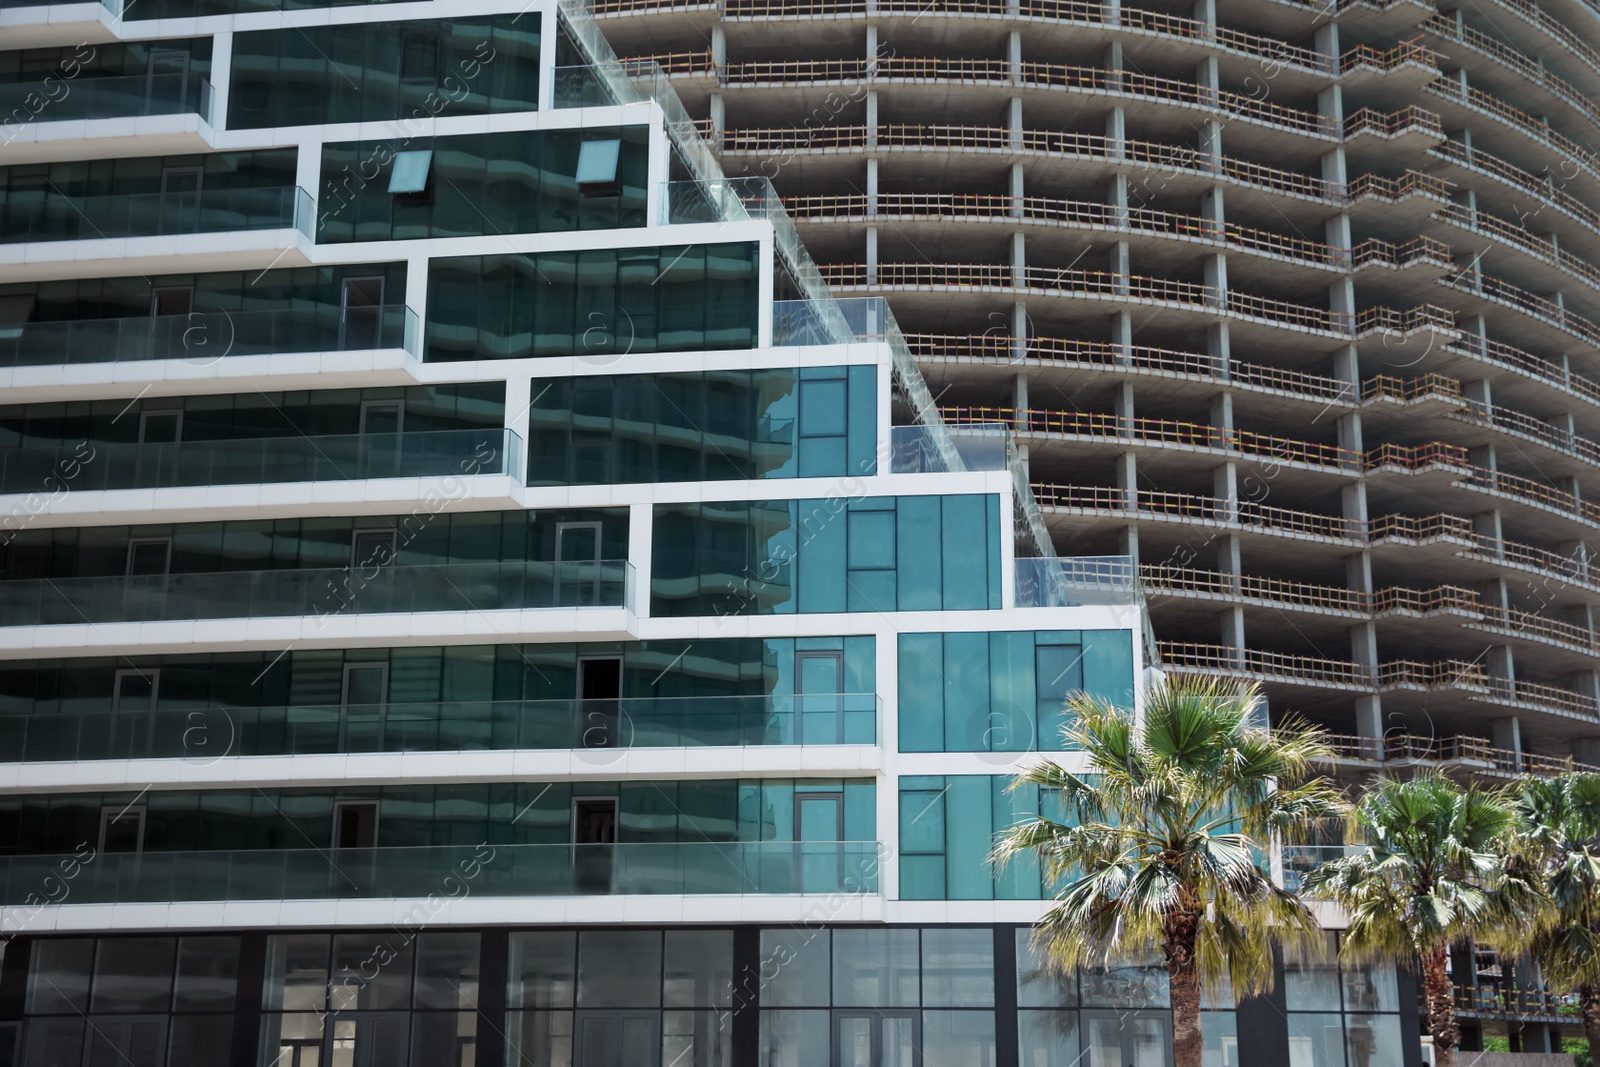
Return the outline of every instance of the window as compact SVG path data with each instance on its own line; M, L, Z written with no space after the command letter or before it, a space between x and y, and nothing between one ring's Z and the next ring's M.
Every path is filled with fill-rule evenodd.
M126 571L127 577L147 577L164 576L170 573L170 566L172 542L170 538L135 538L130 540L128 546Z
M586 140L580 146L575 177L580 192L587 196L614 195L620 191L619 166L621 143L620 139Z
M112 710L133 712L154 710L157 701L160 675L160 668L125 668L116 670L113 683Z
M430 149L398 152L393 162L388 192L392 195L425 195L429 187L434 152Z
M104 806L101 812L98 852L108 854L127 853L138 854L143 850L146 809L144 805Z

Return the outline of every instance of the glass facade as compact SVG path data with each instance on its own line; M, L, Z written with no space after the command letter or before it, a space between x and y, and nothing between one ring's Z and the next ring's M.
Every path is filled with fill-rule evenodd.
M1284 996L1288 1013L1289 1067L1403 1067L1408 1034L1402 1023L1399 986L1393 968L1340 962L1337 958L1337 935L1329 932L1327 952L1321 960L1303 960L1290 953L1285 961Z
M400 347L407 343L408 309L404 306L405 264L376 264L244 272L73 279L0 285L0 367L181 358L202 362L233 356Z
M147 42L114 42L0 52L0 113L13 121L24 114L48 122L202 112L210 103L211 38L169 39Z
M999 497L990 496L843 498L659 505L655 508L651 614L656 616L788 614L826 612L999 609L1001 601Z
M294 649L284 654L245 653L0 664L0 762L181 757L192 759L290 753L790 744L870 744L876 741L877 704L872 638L855 637L331 650Z
M759 245L739 242L711 245L582 250L531 254L440 258L431 261L425 361L485 360L561 356L615 356L619 354L752 348L758 339Z
M900 634L899 639L899 748L904 752L1060 751L1064 745L1065 699L1081 691L1128 708L1133 700L1133 654L1131 634L1126 630L1082 631Z
M443 115L474 115L537 110L540 15L525 13L386 23L369 22L235 33L233 40L228 128L238 129L422 119ZM151 7L203 4L237 8L240 0L148 0ZM293 5L273 1L262 6L275 10Z
M1028 785L1011 792L1011 775L900 776L899 781L900 869L900 899L914 900L1046 899L1059 887L1045 877L1035 857L1020 858L997 870L987 858L996 834L1039 812L1058 821L1068 821L1057 797L1041 798L1037 787Z
M285 148L197 155L27 164L0 168L0 242L12 243L293 228L305 194L296 187L296 149Z
M602 127L579 130L524 131L432 138L420 149L410 142L388 141L327 144L323 149L317 240L324 243L397 240L643 227L648 180L648 147L645 127ZM582 145L594 141L620 142L616 184L600 195L588 192L576 181ZM417 192L392 192L415 150L429 154L413 158L418 171L407 185Z
M408 516L344 517L16 531L5 553L5 577L0 580L0 626L310 615L622 606L629 587L625 510L556 512L445 512L451 497L436 489Z
M326 8L335 8L399 2L399 0L139 0L126 6L122 16L129 21L221 15L244 14L267 11L293 11ZM31 4L37 0L24 0Z
M0 493L34 492L52 476L69 478L73 490L115 489L476 473L517 473L504 431L504 383L493 382L456 385L376 388L292 393L173 397L0 406Z
M876 472L877 367L867 366L535 379L529 430L529 485L601 484L856 475Z

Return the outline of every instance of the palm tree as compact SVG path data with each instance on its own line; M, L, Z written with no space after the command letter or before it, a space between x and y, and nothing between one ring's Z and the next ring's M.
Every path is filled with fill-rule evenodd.
M1460 785L1435 771L1404 779L1381 779L1356 803L1350 835L1369 848L1323 864L1306 877L1301 890L1309 896L1323 895L1342 906L1349 919L1341 953L1357 961L1391 961L1420 968L1436 1067L1451 1067L1459 1036L1448 969L1448 944L1471 937L1492 944L1510 941L1519 911L1525 916L1538 899L1537 885L1509 858L1515 821L1510 794L1503 790Z
M1519 842L1526 846L1547 895L1545 911L1532 930L1527 945L1539 961L1545 978L1555 988L1579 993L1584 1033L1592 1060L1600 1063L1600 773L1572 772L1548 779L1524 779L1516 804Z
M992 854L998 865L1025 854L1037 855L1050 879L1066 882L1033 935L1052 966L1062 971L1146 959L1159 950L1170 980L1176 1067L1201 1067L1203 1042L1200 1026L1200 992L1245 996L1271 988L1274 973L1271 946L1275 939L1313 948L1322 941L1314 916L1298 897L1276 885L1264 863L1271 837L1294 838L1326 819L1343 817L1348 807L1330 782L1310 775L1310 764L1329 755L1317 732L1294 725L1271 732L1252 724L1251 711L1261 698L1256 686L1188 678L1151 689L1142 715L1083 694L1068 700L1067 747L1084 750L1087 772L1078 775L1048 760L1018 776L1011 789L1032 785L1061 797L1068 824L1037 816L1003 833Z

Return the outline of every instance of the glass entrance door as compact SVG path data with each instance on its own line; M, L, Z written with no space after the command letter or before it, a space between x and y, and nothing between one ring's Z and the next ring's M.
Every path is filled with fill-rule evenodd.
M202 189L204 172L202 167L177 167L164 170L161 177L161 195L158 232L162 234L194 233L200 230Z
M399 400L372 400L362 402L360 414L360 436L359 475L363 477L391 477L401 474L402 435L404 427L404 402Z
M187 51L167 49L155 49L150 52L147 69L144 113L149 115L171 113L180 106L188 106L192 103L185 99L190 60L190 55Z
M554 576L555 606L592 606L600 601L601 522L566 522L557 524Z
M799 891L807 893L827 893L841 889L843 879L842 858L837 842L843 839L844 821L843 794L839 792L820 792L816 793L797 793L795 801L796 836L799 864Z
M835 1016L834 1067L920 1067L920 1048L919 1019L915 1012L874 1011L870 1013L841 1013Z
M384 277L353 277L345 280L342 288L339 345L340 350L358 350L378 347L381 310L384 298Z
M796 652L795 665L797 696L797 712L796 735L789 743L812 744L839 744L844 742L843 692L845 675L843 653L831 651Z
M659 1012L578 1011L576 1015L572 1067L660 1067L661 1042L658 1030Z
M344 752L381 751L385 748L384 730L387 699L388 665L384 663L349 663L344 668L339 746L338 750Z
M1084 1051L1084 1067L1169 1067L1171 1042L1170 1021L1166 1016L1149 1013L1101 1013L1085 1012L1083 1019Z

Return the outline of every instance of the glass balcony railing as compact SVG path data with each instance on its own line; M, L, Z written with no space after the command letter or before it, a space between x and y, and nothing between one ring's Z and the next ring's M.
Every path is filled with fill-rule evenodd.
M890 473L949 473L951 469L941 441L953 446L966 471L1005 470L1007 466L1007 435L1004 425L997 424L992 428L978 426L954 428L942 427L936 430L921 425L892 427L890 433Z
M624 560L611 561L471 563L414 566L381 566L194 573L151 576L0 580L0 626L17 626L325 615L543 609L561 607L622 607L632 603L634 569Z
M25 200L13 189L11 199L0 205L0 243L64 241L263 230L295 229L309 239L315 210L309 192L294 186L206 190L202 192L162 193L76 197L53 195Z
M212 88L205 76L197 73L179 74L175 73L104 77L81 77L60 82L65 91L36 107L32 105L41 99L41 86L39 78L0 85L0 115L32 115L32 122L51 122L184 114L197 114L212 123Z
M298 436L112 445L97 442L92 456L85 458L81 442L51 447L0 450L0 493L33 492L71 466L78 470L71 483L74 491L135 489L478 474L507 474L522 479L522 439L512 430L497 427L390 434Z
M1014 560L1015 602L1016 607L1062 607L1132 603L1137 594L1137 572L1130 556L1101 556L1097 557L1064 557L1018 558Z
M402 349L417 357L420 334L418 314L403 304L354 309L324 307L237 311L199 311L176 315L0 324L0 368L148 360L186 359L207 364L221 357L383 349Z
M873 694L577 699L395 703L378 705L184 709L0 716L0 763L175 758L207 761L221 757L342 753L578 749L607 752L627 748L794 745L874 744L877 736L878 698Z
M103 853L74 856L0 856L0 903L17 906L38 898L42 887L67 884L71 903L404 898L436 896L451 878L466 884L473 896L517 896L722 894L877 893L878 844L874 842L759 842L626 843L613 845L544 844L185 852Z

